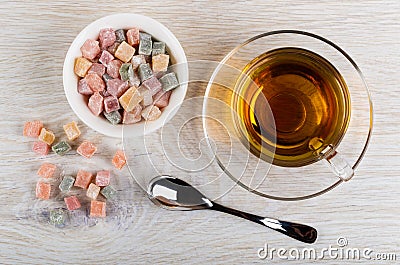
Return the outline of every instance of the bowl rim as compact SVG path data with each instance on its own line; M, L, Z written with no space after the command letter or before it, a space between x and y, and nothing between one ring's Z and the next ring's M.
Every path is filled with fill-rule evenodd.
M160 128L175 115L185 97L187 92L189 73L186 54L178 39L175 36L167 27L160 22L150 17L144 15L132 13L117 13L102 17L92 22L83 28L70 44L64 60L63 69L63 81L64 93L71 108L81 121L89 127L98 132L106 136L117 138L121 138L127 134L131 137L148 134ZM121 24L121 21L134 21L133 23L122 27L136 27L152 35L164 35L162 41L167 42L174 45L166 45L172 60L177 60L170 66L178 64L182 66L181 71L177 73L180 85L171 96L172 103L164 109L160 117L156 120L151 122L143 121L139 123L125 125L123 124L113 125L104 119L93 115L89 109L77 99L84 96L76 92L76 87L72 87L71 82L71 78L77 78L73 70L73 65L76 51L80 49L80 43L85 41L85 35L92 33L92 28L97 28L96 35L101 28L110 27L114 28L116 24ZM152 32L148 28L159 29L156 33ZM143 25L148 26L147 31ZM159 39L159 37L154 38Z

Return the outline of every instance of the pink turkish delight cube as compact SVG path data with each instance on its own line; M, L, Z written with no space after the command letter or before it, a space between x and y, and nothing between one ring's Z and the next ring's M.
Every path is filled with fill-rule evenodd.
M172 91L169 91L165 92L162 90L161 89L158 93L153 96L154 104L156 106L159 108L163 108L167 106L168 106L170 97L172 93Z
M83 141L77 149L77 153L84 157L89 158L91 158L97 150L97 147L92 143L88 141Z
M107 48L115 43L116 39L115 31L111 28L105 28L100 30L99 35L100 46L102 50L103 50Z
M79 170L77 174L76 179L74 185L74 186L84 188L82 189L87 189L87 188L91 182L92 178L92 174L89 172L83 170Z
M86 95L91 95L93 94L93 90L92 90L87 82L87 79L85 78L83 78L79 80L77 89L79 94Z
M35 121L27 122L25 123L23 131L23 135L29 137L38 137L40 134L42 127L43 129L43 124L42 122L38 120L33 120Z
M57 167L53 164L49 163L43 163L37 172L37 176L38 175L44 178L52 178L55 172L56 168Z
M46 182L38 181L36 187L36 197L43 200L46 200L50 198L51 190L51 185L48 183L44 183Z
M114 60L114 57L110 52L106 51L102 51L101 55L99 59L99 62L103 64L103 65L107 67L109 63L113 60Z
M102 170L97 172L95 180L95 184L100 187L108 186L110 183L110 171L106 170Z
M126 91L129 87L129 85L128 81L123 81L120 79L116 78L116 79L109 80L107 83L107 92L115 97L119 98L122 94L126 92Z
M99 42L94 40L89 39L85 41L85 42L81 47L80 49L82 53L82 56L90 60L94 59L100 53L100 49Z
M145 87L150 91L152 96L154 95L161 90L162 86L162 85L159 80L155 77L154 76L144 81L142 84Z
M99 63L94 63L91 67L88 72L89 74L92 73L99 75L101 78L105 73L105 66Z
M103 98L100 94L99 92L95 92L89 99L88 104L89 109L91 110L94 115L99 116L101 112L102 114L103 108Z
M81 205L77 197L75 196L64 197L64 201L68 210L70 211L78 209L82 206Z
M105 85L104 81L99 75L92 73L91 74L87 74L85 78L90 88L95 92L99 92L104 90L105 89Z
M36 153L40 155L47 155L49 153L50 147L49 145L41 141L35 141L33 145L33 146L32 150Z
M119 70L122 65L122 62L120 60L116 59L110 62L107 67L107 74L114 78L119 78L120 74L119 75Z
M132 28L127 31L126 35L128 43L132 46L138 45L139 43L140 37L139 33L139 29L137 28Z
M114 156L112 160L113 165L118 169L121 170L124 166L126 163L126 158L124 152L121 150L117 150L117 151Z
M113 96L109 96L105 98L104 99L104 108L106 112L107 113L111 113L109 112L115 111L119 109L120 109L120 107L119 102L117 97Z
M125 110L124 109L123 117L123 121L122 119L123 124L131 124L136 123L140 121L141 121L141 115L142 107L139 105L137 105L137 106L133 108L133 110L129 112Z

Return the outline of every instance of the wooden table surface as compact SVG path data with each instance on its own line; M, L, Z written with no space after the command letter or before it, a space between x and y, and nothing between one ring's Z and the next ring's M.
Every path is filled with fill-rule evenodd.
M324 261L301 260L291 262L298 265L310 262L332 264L396 264L400 258L399 218L400 211L397 205L400 194L400 140L399 136L400 90L400 4L397 0L383 1L277 1L201 1L186 2L169 0L161 1L83 1L79 2L59 1L1 1L0 8L0 109L3 117L0 121L0 264L242 264L289 263L275 256L273 260L260 260L257 250L267 244L269 248L301 249L308 246L252 223L212 211L174 212L163 210L150 203L136 183L130 179L127 167L121 171L112 170L115 185L122 189L123 201L116 205L110 217L97 223L77 223L76 227L56 228L47 223L46 210L60 202L58 197L50 202L42 202L34 200L34 187L37 180L36 171L42 162L56 163L68 175L83 167L94 172L99 167L112 169L110 162L113 152L122 146L121 140L104 137L81 123L68 105L62 86L62 69L64 58L70 44L81 29L94 20L111 13L130 12L150 16L165 24L181 42L189 60L221 60L226 53L244 40L256 34L277 29L301 29L321 35L333 41L346 50L360 66L370 87L375 109L374 132L369 150L352 180L319 197L303 201L287 202L268 200L249 194L238 187L219 201L230 206L268 216L310 224L319 230L319 239L313 246L317 250L337 245L336 241L340 236L348 239L348 247L373 249L373 253L396 253L397 261L369 261L339 260L327 257ZM64 157L48 156L44 158L35 156L31 150L32 140L22 137L23 122L39 118L58 135L62 135L62 124L74 120L78 121L83 134L80 138L94 141L100 149L95 158L87 162L74 152ZM188 97L202 95L204 90L189 90Z

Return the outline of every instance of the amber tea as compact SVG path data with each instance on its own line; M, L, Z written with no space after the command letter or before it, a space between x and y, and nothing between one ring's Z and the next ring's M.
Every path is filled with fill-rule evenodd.
M347 128L350 118L350 97L345 81L336 68L324 58L315 53L305 49L288 47L276 49L265 53L252 60L243 70L241 77L237 80L231 106L236 110L235 126L243 143L247 145L251 152L255 155L278 166L293 167L303 166L317 161L323 157L321 151L339 144Z

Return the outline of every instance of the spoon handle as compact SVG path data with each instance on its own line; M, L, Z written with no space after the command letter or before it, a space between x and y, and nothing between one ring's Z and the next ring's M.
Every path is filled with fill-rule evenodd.
M253 214L240 211L235 209L229 208L214 202L212 202L213 204L210 209L226 213L240 217L254 222L262 225L286 235L302 242L309 243L314 243L317 238L317 230L314 228L307 225L283 221L266 217L257 216Z

